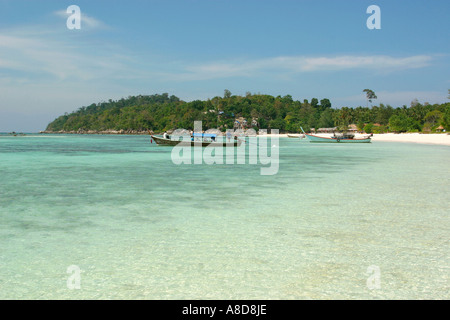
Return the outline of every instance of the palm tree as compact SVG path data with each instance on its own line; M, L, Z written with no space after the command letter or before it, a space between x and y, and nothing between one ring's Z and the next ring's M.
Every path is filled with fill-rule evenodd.
M372 103L372 102L373 99L377 99L377 97L374 91L369 89L365 89L362 91L366 93L367 101L368 101L367 104L367 108L368 106L368 102Z

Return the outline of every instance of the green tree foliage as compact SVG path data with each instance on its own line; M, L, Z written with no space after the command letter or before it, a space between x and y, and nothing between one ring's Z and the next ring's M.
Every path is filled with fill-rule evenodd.
M391 131L396 132L406 132L408 128L407 127L407 118L405 115L401 114L399 115L393 115L389 120L389 127Z
M448 131L450 130L450 104L446 104L445 108L443 110L443 114L441 122L441 124L447 132Z
M364 121L363 121L360 119L357 124L357 130L361 132L362 131L364 131L365 125Z
M159 132L181 128L192 130L195 121L201 121L205 130L211 128L218 128L222 130L233 128L235 119L241 117L245 118L250 125L254 119L257 129L279 129L280 131L299 132L301 126L307 131L314 128L332 127L336 126L345 131L349 124L356 124L360 130L368 124L381 124L373 127L373 131L380 130L385 131L389 130L398 132L431 130L440 125L449 130L450 114L450 103L432 105L415 103L409 108L405 106L397 108L380 104L381 106L333 109L328 99L319 100L315 98L311 100L296 101L289 95L275 97L270 95L254 94L247 92L245 96L233 95L226 89L223 97L215 97L206 101L200 100L186 102L173 95L163 94L131 96L115 101L101 102L82 107L74 112L60 116L48 125L46 131L55 132L63 131L71 132L80 130L84 131L129 130L142 131L151 130Z
M437 126L441 121L443 117L443 114L438 110L434 110L427 113L424 118L425 123L427 123L431 126Z
M373 127L374 127L372 123L368 123L370 124L366 124L364 127L364 132L369 134L372 133L373 133Z
M372 133L379 134L386 133L388 131L386 126L382 125L380 126L373 126L372 129Z
M319 105L320 112L322 112L328 109L331 109L331 105L332 107L330 100L325 98L325 99L320 100L320 107Z
M333 116L333 112L332 110L327 108L321 114L319 119L318 126L320 128L329 128L334 126Z
M420 127L420 126L417 121L403 113L399 113L401 114L391 116L389 120L389 128L391 131L401 133L399 132L415 131L419 131Z
M228 99L229 98L230 98L232 94L231 93L228 89L225 89L224 92L224 98Z
M352 123L353 123L353 112L352 108L344 107L337 111L335 119L335 124L338 128L338 129L342 131L346 131L348 129L348 125Z

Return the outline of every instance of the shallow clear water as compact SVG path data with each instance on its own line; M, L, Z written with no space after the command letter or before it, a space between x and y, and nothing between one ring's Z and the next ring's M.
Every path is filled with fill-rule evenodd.
M17 137L2 135L0 143L0 299L450 299L449 214L450 147L392 143L317 145L293 139L280 139L280 161L278 175L260 176L261 165L174 165L171 160L171 147L151 145L148 136L32 135ZM80 289L69 290L67 268L76 264L81 270ZM373 265L379 270L378 287L370 287L367 279L373 279Z

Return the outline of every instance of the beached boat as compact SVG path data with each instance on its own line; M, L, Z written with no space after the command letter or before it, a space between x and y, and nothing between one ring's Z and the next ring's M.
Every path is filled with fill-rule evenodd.
M370 136L365 137L361 138L355 138L353 134L334 134L333 136L329 137L325 137L309 134L305 134L309 141L313 143L368 143L372 142Z
M168 135L165 137L159 137L151 134L152 141L153 139L158 145L173 146L181 146L204 147L210 146L215 147L226 147L231 146L236 147L241 145L242 141L235 136L233 140L227 141L228 139L224 141L216 141L217 136L214 134L200 134L194 133L192 137L191 136L191 141L187 141L183 140L183 137L178 137L178 139L171 139Z
M309 134L305 133L302 127L301 129L310 142L315 143L370 143L371 141L371 136L369 135L365 137L361 138L355 138L355 135L352 133L335 133L330 137L326 137Z
M305 135L303 134L288 134L287 136L290 138L297 138L301 139L305 138Z

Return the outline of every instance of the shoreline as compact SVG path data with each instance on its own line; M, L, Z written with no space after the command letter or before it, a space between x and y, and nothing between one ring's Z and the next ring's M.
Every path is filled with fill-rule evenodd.
M402 133L398 134L394 133L387 133L383 134L373 134L372 138L372 142L393 142L412 143L436 145L450 146L450 135L446 133L433 133L429 134L415 133ZM42 131L38 134L86 134L109 135L148 135L148 131L122 130L119 131L111 130L105 131L89 131L77 132L73 131L65 132L52 132ZM259 136L284 138L288 138L288 133L284 134L273 134L257 135ZM356 134L357 137L366 136L365 134ZM321 134L324 136L329 136L326 134ZM295 135L294 133L289 135Z
M84 134L107 135L105 134L118 135L148 135L149 133L148 131L130 130L106 130L102 131L92 130L80 130L76 131L39 131L38 134Z
M398 134L394 133L387 133L383 134L373 134L372 138L372 142L390 142L413 143L422 144L450 146L450 136L446 133L433 133L429 134L415 133L402 133ZM289 134L280 134L276 135L270 134L266 134L267 137L277 136L280 138L287 138ZM368 135L366 134L356 134L357 139ZM325 136L323 137L331 136L328 134L316 134L319 136Z

